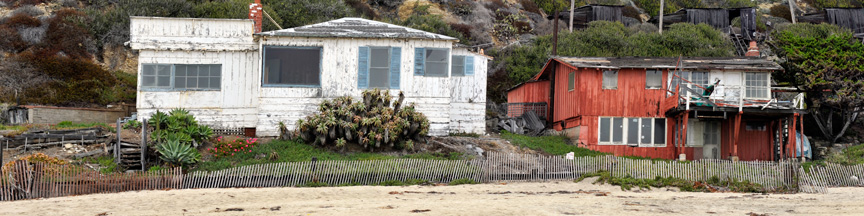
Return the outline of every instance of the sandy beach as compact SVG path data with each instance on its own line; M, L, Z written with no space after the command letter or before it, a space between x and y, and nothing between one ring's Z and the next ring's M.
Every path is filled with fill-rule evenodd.
M864 210L864 188L831 188L827 194L775 194L678 192L674 189L656 188L649 191L623 191L617 186L591 184L591 179L577 183L570 182L510 183L447 186L366 186L310 188L250 188L163 190L90 195L9 202L0 202L0 215L623 215L847 215L861 214Z

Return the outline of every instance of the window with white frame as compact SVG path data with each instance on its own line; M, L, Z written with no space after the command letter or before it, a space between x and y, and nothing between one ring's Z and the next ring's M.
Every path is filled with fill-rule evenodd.
M661 89L662 87L662 70L646 70L646 89Z
M390 58L390 47L370 47L370 53L369 80L368 88L389 88Z
M142 64L141 79L141 86L142 90L156 90L179 91L217 91L221 89L221 65L217 64Z
M445 48L415 48L415 75L433 77L448 77L450 66L450 50Z
M698 71L695 72L685 71L675 73L682 78L674 77L673 76L672 83L669 87L670 90L674 90L674 89L680 82L680 86L689 88L693 90L700 95L704 93L704 89L701 88L707 88L710 84L710 72ZM683 88L679 88L679 95L686 95L687 91ZM694 86L693 83L702 87Z
M705 145L715 145L719 144L720 140L720 121L708 121L696 120L692 119L688 122L687 131L686 146L691 147L702 147Z
M765 99L769 98L769 86L770 88L769 79L769 74L767 73L749 72L745 72L745 98L761 98Z
M294 47L272 46L264 46L264 65L262 79L263 86L277 86L316 87L320 86L321 63L322 51L322 47Z
M613 117L600 117L598 125L598 140L600 145L627 145L645 147L662 147L666 146L666 118L635 118Z
M602 89L617 89L618 87L618 71L616 70L605 70L603 71L602 84Z

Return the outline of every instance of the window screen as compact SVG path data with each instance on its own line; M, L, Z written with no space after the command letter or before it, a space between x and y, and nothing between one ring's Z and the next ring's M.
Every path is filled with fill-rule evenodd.
M666 120L662 118L656 118L654 122L654 145L656 146L658 145L665 146L665 142L666 134L665 130L666 128Z
M769 98L768 92L769 84L768 77L768 73L763 73L745 72L745 97L752 98Z
M627 144L631 144L635 145L639 143L639 131L640 133L639 126L640 128L639 119L637 118L628 118L627 121Z
M711 122L707 122L703 125L705 126L704 131L705 136L704 137L704 143L707 144L719 144L719 135L720 133L719 122L713 121L709 121Z
M568 75L568 91L571 91L575 89L575 72L570 72Z
M465 56L453 56L453 64L452 62L451 70L452 76L465 76Z
M447 77L448 75L449 59L450 57L448 49L440 49L426 48L425 50L426 54L425 59L425 72L426 76L432 76Z
M602 88L605 89L617 89L618 83L618 71L614 70L606 70L608 71L603 71L603 78L602 82L603 86Z
M613 118L612 138L612 142L615 143L623 143L623 137L624 119L622 118Z
M599 127L599 142L609 142L610 140L610 129L611 119L609 118L600 118Z
M646 73L646 89L658 89L662 88L662 71L660 70L647 70Z
M390 85L389 81L390 71L390 47L377 48L373 47L370 50L369 85L368 88L380 88L387 89Z
M269 85L306 86L320 86L321 47L265 47L264 56L263 85Z

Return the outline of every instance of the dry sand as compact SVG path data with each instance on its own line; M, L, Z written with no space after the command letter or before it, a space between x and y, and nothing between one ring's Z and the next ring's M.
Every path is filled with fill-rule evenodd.
M8 202L0 202L0 215L98 215L104 213L108 215L494 215L718 215L748 215L755 214L778 215L864 215L864 188L831 188L828 194L771 194L675 192L671 189L655 189L648 191L622 191L619 187L607 185L593 185L587 180L579 183L564 182L489 184L449 186L371 186L308 188L263 188L201 189L131 192Z

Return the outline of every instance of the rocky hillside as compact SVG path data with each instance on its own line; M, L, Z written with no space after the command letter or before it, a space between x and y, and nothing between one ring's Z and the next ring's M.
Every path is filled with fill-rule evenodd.
M249 0L0 0L0 102L13 102L19 97L23 103L75 106L101 106L114 103L134 102L135 92L136 54L123 44L129 38L129 16L197 17L216 18L246 18ZM547 14L569 7L569 0L295 0L289 1L263 0L264 8L280 26L288 28L349 16L364 17L457 37L466 45L484 49L496 59L490 70L490 75L508 77L507 60L513 49L532 44L535 38L551 34L553 23L546 19ZM665 10L668 14L684 7L757 7L762 21L782 22L790 16L786 0L667 0ZM612 4L625 6L623 15L639 22L646 22L660 11L656 0L576 0L576 6L588 4ZM800 11L813 12L822 7L841 6L861 6L861 0L839 1L815 0L799 0L795 7ZM501 100L499 88L490 90L492 100ZM278 29L272 22L265 22L264 31ZM489 83L498 86L511 85L513 81L504 83ZM639 28L651 30L653 25L644 24Z

